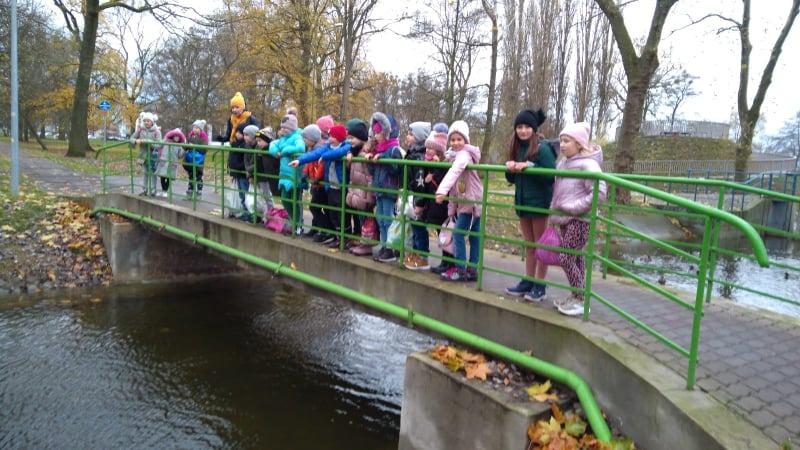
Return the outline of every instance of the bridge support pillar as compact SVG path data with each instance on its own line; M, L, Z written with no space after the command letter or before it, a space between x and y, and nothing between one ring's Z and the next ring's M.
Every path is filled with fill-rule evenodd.
M204 247L188 245L186 241L180 241L154 231L138 223L127 221L120 221L104 214L97 219L115 281L137 281L170 279L178 276L218 274L242 271L245 268L234 260L228 260L218 255L208 252Z

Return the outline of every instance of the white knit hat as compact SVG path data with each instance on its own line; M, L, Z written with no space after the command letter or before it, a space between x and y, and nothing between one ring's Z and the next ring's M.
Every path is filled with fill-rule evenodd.
M458 133L464 137L466 144L470 143L469 131L469 127L465 121L461 120L457 120L450 125L448 135L448 144L453 133Z

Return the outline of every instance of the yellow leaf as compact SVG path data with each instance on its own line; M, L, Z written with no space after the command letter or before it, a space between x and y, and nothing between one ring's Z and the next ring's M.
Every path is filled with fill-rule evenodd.
M12 227L8 225L2 225L4 226L0 227L0 230L8 232L16 232L16 230Z
M540 402L549 401L554 401L558 399L556 395L551 393L550 394L546 393L550 390L551 386L550 380L548 380L544 383L540 384L536 384L525 389L530 399L536 401Z

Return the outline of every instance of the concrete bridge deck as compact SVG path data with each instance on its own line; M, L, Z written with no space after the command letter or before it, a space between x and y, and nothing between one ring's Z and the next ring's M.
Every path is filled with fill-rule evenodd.
M696 390L709 395L734 415L741 415L775 445L788 440L800 443L800 320L775 314L743 307L731 301L716 299L706 307L701 330ZM510 308L578 329L584 328L600 334L609 333L629 344L625 349L638 349L641 354L629 356L628 362L635 364L643 359L651 358L674 372L669 386L660 386L680 397L687 364L685 359L597 302L593 302L590 323L570 318L555 319L550 299L540 304L518 303L500 294L504 287L515 282L511 278L488 273L484 281L484 293L498 302L516 303ZM632 286L615 279L603 280L595 276L593 286L597 292L610 299L653 328L686 347L691 331L691 313L636 286ZM41 188L59 195L91 196L100 191L100 176L86 175L23 152L21 156L21 172ZM517 258L486 251L487 264L521 272L522 264ZM432 274L412 273L401 268L378 265L378 270L402 273L401 277L427 279L439 284ZM549 278L564 283L565 279L560 269L551 269ZM474 283L467 283L451 289L457 292L474 289ZM176 196L173 208L186 208L189 204ZM299 245L315 246L302 238L284 238L297 240ZM556 299L561 293L551 288L548 295ZM8 144L0 144L0 151L8 155ZM735 448L757 448L743 442ZM150 199L146 202L167 203L166 199ZM232 220L240 227L253 227ZM182 186L175 189L177 193L183 192ZM206 192L207 199L214 194Z

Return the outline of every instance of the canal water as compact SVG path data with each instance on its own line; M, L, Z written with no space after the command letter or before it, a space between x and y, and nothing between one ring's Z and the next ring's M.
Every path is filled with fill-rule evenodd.
M763 268L749 258L722 254L718 256L715 278L739 287L728 286L722 283L716 283L713 288L713 295L729 299L745 305L800 318L800 307L793 304L763 295L762 293L800 303L800 273L779 266L783 265L794 267L800 266L800 246L796 246L792 241L778 238L765 238L764 242L770 258L771 267ZM696 264L690 263L683 259L647 244L636 243L612 248L611 257L635 264L631 271L654 283L660 279L665 282L665 287L695 292L697 284L695 278L686 275L695 275L698 268ZM720 247L746 254L753 252L747 241L741 240L720 241ZM643 269L644 266L655 267L662 270ZM666 273L672 270L680 274Z
M405 357L410 353L434 346L433 338L351 308L346 304L322 299L285 285L252 278L232 277L166 284L119 286L87 291L0 298L0 448L142 448L393 449L397 447Z

